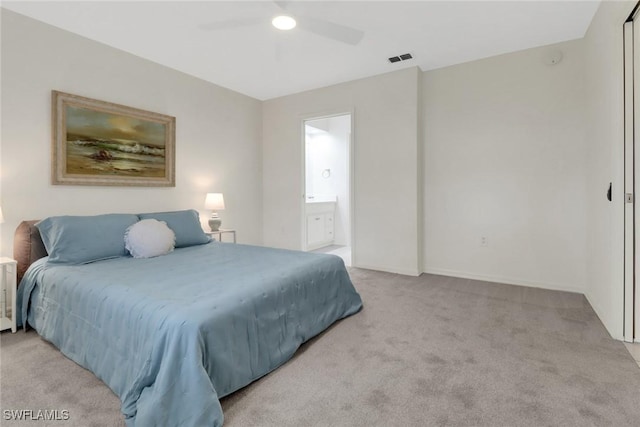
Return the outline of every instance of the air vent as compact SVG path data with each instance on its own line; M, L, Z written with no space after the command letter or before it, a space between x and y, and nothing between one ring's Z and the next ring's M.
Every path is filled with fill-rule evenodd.
M411 54L410 53L406 53L401 55L388 58L388 60L390 63L394 63L411 59L413 58Z

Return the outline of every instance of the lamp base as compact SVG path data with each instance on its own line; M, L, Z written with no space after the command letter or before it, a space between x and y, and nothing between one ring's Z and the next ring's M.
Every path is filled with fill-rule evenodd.
M213 231L219 231L219 228L221 224L221 221L217 213L212 213L212 215L208 221L209 226L212 232Z

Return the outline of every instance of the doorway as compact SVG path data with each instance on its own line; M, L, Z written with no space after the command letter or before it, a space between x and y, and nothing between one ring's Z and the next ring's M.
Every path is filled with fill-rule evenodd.
M341 257L347 266L352 265L352 187L351 183L352 131L351 113L306 119L304 122L304 193L303 248L307 251L330 253Z

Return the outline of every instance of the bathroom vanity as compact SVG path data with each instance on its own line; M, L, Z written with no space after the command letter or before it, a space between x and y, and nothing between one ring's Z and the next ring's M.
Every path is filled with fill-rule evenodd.
M334 244L334 220L336 205L336 196L328 197L311 196L306 199L305 207L306 213L306 250L313 250Z

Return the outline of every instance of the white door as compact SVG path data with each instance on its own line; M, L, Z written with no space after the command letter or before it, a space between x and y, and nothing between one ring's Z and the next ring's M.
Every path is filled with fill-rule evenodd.
M625 172L624 189L625 197L624 201L625 206L624 213L625 228L624 245L625 268L624 275L624 340L629 342L640 341L640 296L638 280L640 280L640 258L635 255L640 252L640 237L636 231L640 229L640 210L635 209L636 187L640 189L640 169L636 172L636 167L640 168L640 23L633 23L639 15L635 15L633 20L624 24L624 72L625 94L624 98L625 108L624 150L625 156L624 168Z
M633 117L633 148L634 164L633 168L634 174L633 192L635 198L635 188L640 188L640 23L639 16L636 12L633 23ZM638 284L640 272L640 257L635 256L636 253L640 254L640 235L635 231L640 229L640 210L635 209L635 200L629 205L633 206L634 212L634 240L635 244L634 248L634 276L635 280L629 288L625 290L626 294L626 298L630 301L629 306L629 316L630 330L627 334L632 341L640 342L640 285ZM637 173L634 168L639 168Z

